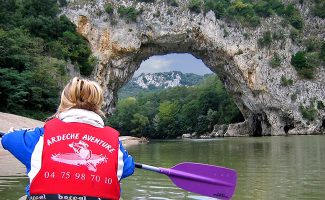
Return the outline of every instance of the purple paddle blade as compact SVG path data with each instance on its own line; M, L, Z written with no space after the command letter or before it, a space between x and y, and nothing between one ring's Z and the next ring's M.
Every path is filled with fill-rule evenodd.
M230 199L233 195L235 191L237 180L237 175L235 170L230 169L211 165L196 163L185 162L175 166L170 169L164 168L160 168L160 173L168 175L175 185L185 190L196 193L206 196L213 197L219 199L226 200Z

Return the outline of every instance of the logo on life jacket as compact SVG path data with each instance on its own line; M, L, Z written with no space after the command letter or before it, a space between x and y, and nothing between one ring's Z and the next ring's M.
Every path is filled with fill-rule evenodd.
M96 172L97 170L97 165L101 164L102 163L106 163L108 159L107 160L106 156L94 154L92 152L89 148L88 150L89 145L85 142L81 140L77 143L73 142L67 145L73 149L74 153L53 154L51 157L52 160L57 162L78 166L85 166L91 171Z

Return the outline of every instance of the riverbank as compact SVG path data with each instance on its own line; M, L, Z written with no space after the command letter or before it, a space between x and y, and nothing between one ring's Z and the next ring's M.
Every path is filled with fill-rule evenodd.
M0 131L5 132L7 132L11 127L16 128L28 128L39 127L44 126L44 122L16 115L7 113L0 112ZM122 136L121 135L120 140L122 142L123 146L127 148L128 146L137 145L141 143L146 143L149 141L144 138L140 138L129 136Z
M17 128L29 128L43 126L44 124L44 122L32 119L25 117L20 116L12 114L0 112L0 131L6 132L7 131L12 127Z

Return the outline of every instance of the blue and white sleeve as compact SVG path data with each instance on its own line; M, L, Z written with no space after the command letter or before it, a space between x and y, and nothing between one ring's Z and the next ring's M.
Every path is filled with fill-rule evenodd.
M132 156L128 154L128 153L124 148L121 142L119 140L119 144L118 161L118 168L117 175L119 180L120 180L129 176L133 174L134 172L135 167L134 162Z
M39 140L39 139L44 133L44 128L42 127L37 127L39 128L27 129L17 129L9 132L3 136L1 141L3 148L7 150L26 166L27 170L28 172L30 168L31 157L34 150L35 146Z

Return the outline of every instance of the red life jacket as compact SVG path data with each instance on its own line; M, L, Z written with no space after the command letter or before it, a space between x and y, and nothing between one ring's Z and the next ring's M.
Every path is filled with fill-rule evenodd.
M66 123L58 119L49 120L45 125L44 140L42 155L41 168L32 181L30 185L30 195L45 194L61 194L82 195L92 197L97 197L107 199L119 199L120 195L120 185L117 176L119 143L118 139L119 133L111 127L98 128L87 124L79 123Z

